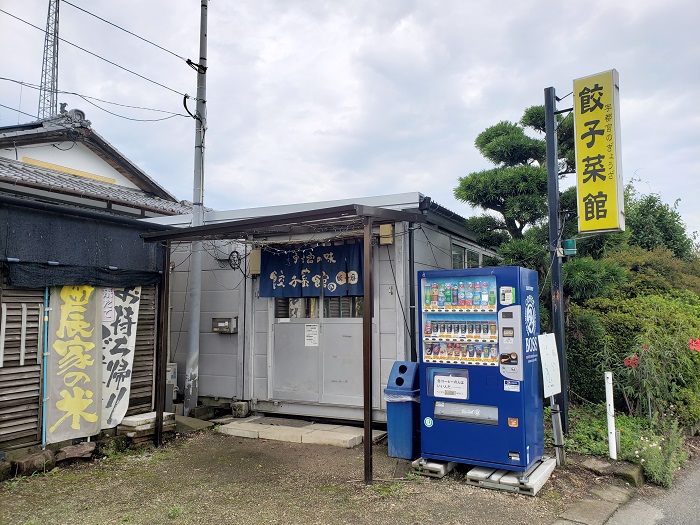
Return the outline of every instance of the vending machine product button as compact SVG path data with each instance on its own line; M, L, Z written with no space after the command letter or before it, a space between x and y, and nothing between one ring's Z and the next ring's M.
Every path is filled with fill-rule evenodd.
M519 422L518 418L513 418L509 417L508 420L508 426L512 428L516 428L519 426Z

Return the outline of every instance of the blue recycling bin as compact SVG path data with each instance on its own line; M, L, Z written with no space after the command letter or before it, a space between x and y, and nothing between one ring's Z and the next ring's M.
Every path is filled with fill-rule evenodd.
M419 369L418 363L407 361L396 361L392 368L387 385L384 391L387 409L388 456L411 460L420 457L420 428L419 424L420 410L420 385L418 373Z

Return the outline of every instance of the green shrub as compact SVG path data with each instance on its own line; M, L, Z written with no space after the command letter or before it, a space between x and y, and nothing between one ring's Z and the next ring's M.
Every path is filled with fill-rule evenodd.
M605 389L603 371L600 366L600 350L605 343L605 329L596 312L571 303L568 311L566 326L566 339L567 357L570 389L578 397L594 403L605 402Z
M626 300L594 299L585 303L590 311L594 311L605 331L604 342L597 357L602 368L613 372L616 393L622 395L628 414L639 415L666 411L670 405L681 405L685 408L684 417L691 417L700 410L694 393L700 393L700 354L688 347L688 340L700 337L700 311L693 294L674 296L642 296ZM692 424L691 420L682 424Z

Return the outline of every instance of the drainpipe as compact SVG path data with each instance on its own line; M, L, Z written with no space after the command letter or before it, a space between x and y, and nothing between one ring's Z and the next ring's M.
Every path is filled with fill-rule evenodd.
M47 406L48 401L47 392L47 371L49 351L48 343L49 309L49 287L45 287L44 307L43 326L43 354L42 367L43 371L42 390L42 449L45 449L46 444Z
M410 221L408 238L409 246L409 300L410 322L410 360L417 363L416 336L415 331L416 323L416 285L415 281L416 275L415 268L414 245L414 223Z

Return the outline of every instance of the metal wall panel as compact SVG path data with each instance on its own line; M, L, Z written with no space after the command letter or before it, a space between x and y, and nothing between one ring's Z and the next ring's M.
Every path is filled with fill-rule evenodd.
M154 383L154 364L157 317L157 297L156 286L142 286L138 318L136 342L131 382L131 390L127 415L149 412L153 409Z
M0 285L0 355L0 451L41 443L41 385L43 342L43 317L44 289L18 289Z

